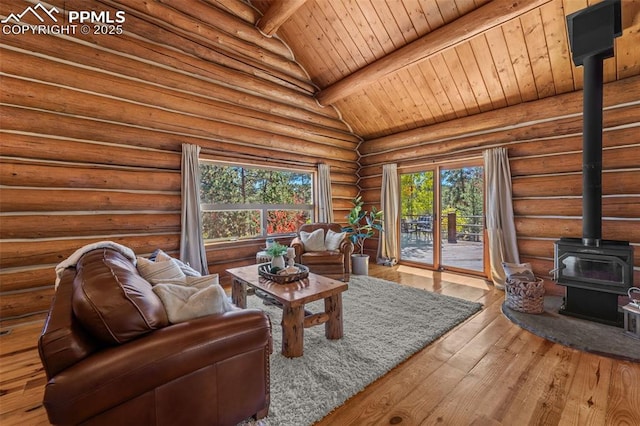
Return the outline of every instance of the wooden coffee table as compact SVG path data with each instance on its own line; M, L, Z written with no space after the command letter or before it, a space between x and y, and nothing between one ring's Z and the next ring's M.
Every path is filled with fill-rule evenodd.
M343 335L342 304L342 292L348 289L347 283L311 273L305 279L285 284L279 284L259 276L258 271L258 264L226 270L233 277L232 292L232 300L235 305L242 308L246 308L247 287L251 287L267 294L272 297L281 305L283 312L281 325L282 329L282 354L288 358L303 356L304 328L325 324L325 335L327 339L340 339ZM325 312L305 315L304 304L324 298Z

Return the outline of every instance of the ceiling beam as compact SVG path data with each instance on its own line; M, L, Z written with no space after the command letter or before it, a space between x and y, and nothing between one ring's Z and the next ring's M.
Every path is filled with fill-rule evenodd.
M465 42L478 35L551 1L552 0L494 0L477 9L379 59L321 90L316 94L316 98L322 106L330 105L393 73L423 61L445 50Z
M279 1L273 2L263 16L256 22L256 27L266 36L271 37L288 18L295 13L297 9L303 5L308 0L289 0L287 1Z

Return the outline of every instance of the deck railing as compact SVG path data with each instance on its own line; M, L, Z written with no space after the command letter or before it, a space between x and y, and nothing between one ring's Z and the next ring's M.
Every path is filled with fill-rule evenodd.
M474 241L478 242L482 241L484 225L484 215L459 215L454 212L443 216L441 223L441 234L443 239L446 238L450 243L454 243L459 240ZM401 221L401 232L404 234L416 234L417 237L423 234L428 238L432 238L433 226L433 219L432 215L426 215L412 215L404 216Z

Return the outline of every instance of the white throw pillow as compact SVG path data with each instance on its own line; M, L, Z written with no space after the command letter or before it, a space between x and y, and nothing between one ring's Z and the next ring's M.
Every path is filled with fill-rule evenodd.
M137 264L136 264L138 271L143 278L149 281L160 279L183 279L185 276L177 262L172 258L168 260L154 262L142 257L137 257Z
M187 276L186 279L185 285L200 288L211 285L219 285L219 274L211 274L209 275L201 276L197 277L191 276Z
M172 258L172 257L162 250L158 249L156 255L155 260L153 261L158 262L168 261L174 258Z
M201 276L200 272L199 272L192 268L187 264L178 259L172 257L163 251L159 249L156 256L155 261L156 262L168 261L172 260L176 262L184 274L188 276Z
M300 231L300 237L304 246L305 251L309 252L316 251L325 251L325 240L324 229L320 228L311 233L304 231Z
M333 251L338 250L342 241L346 234L346 232L336 232L330 229L327 232L325 239L325 244L326 250Z
M181 285L201 289L207 287L211 285L219 285L219 274L211 274L209 275L195 277L193 276L187 276L183 278L173 279L152 279L151 281L152 285L161 284L170 284Z

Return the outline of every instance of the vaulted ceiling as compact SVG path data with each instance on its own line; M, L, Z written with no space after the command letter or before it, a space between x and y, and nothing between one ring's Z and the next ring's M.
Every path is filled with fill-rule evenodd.
M366 140L582 89L582 67L575 67L571 59L565 16L599 1L593 0L292 0L282 2L252 0L251 4L262 12L246 20L254 20L266 36L274 35L284 40L317 87L316 97L322 105L334 105L356 134ZM604 83L640 74L640 0L622 0L623 35L615 40L615 57L604 61ZM224 0L209 0L212 4L231 3Z

